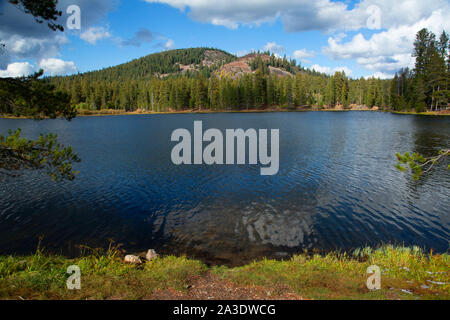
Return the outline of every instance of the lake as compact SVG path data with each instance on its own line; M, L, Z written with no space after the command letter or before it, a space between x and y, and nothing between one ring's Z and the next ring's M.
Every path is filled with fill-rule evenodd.
M9 129L22 128L22 136L35 139L41 133L56 132L62 143L72 145L83 161L75 166L80 173L74 182L54 182L42 172L27 171L17 178L0 177L0 254L25 254L35 251L40 237L42 246L48 251L73 256L80 253L79 244L93 248L107 247L111 239L129 252L138 252L153 248L162 253L185 254L210 263L241 264L264 256L282 258L304 250L347 250L368 245L377 246L386 243L415 245L441 252L448 251L450 238L450 174L445 165L438 166L417 182L395 169L395 152L417 151L429 156L450 145L450 118L410 116L373 112L304 112L300 113L196 114L142 115L98 117L79 117L70 122L62 120L32 120L0 119L0 134L5 135ZM170 141L172 131L178 128L192 129L195 120L202 120L204 128L230 129L241 128L280 129L280 167L277 176L260 176L260 165L217 165L177 166L171 163L171 150L176 143Z

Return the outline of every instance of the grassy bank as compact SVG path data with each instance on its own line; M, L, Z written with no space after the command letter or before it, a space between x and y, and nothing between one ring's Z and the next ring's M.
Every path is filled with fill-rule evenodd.
M284 109L275 109L251 110L212 110L208 109L202 110L185 110L163 111L159 112L149 111L143 110L131 111L112 109L107 109L95 111L91 110L78 110L78 116L96 116L119 115L147 115L170 114L198 114L221 113L244 113L267 112L286 112L290 110Z
M418 248L404 248L387 246L376 250L367 249L355 251L352 255L335 253L324 255L301 254L284 261L268 260L264 259L241 267L231 268L220 266L209 267L201 262L183 257L166 256L140 265L131 265L123 263L123 257L118 251L111 249L105 252L95 251L88 256L70 260L60 256L48 255L39 250L32 256L0 256L0 299L450 299L450 254L426 254ZM381 290L371 291L366 288L367 267L371 265L377 265L382 269L381 282ZM81 290L66 290L67 267L71 265L78 265L81 270Z
M79 116L95 116L118 115L132 115L155 114L188 114L211 113L259 113L282 112L305 112L309 111L320 112L335 112L358 111L368 111L377 112L382 110L376 109L371 109L358 107L349 109L335 108L328 109L326 108L310 108L302 107L290 109L279 107L273 107L275 108L240 110L191 110L175 111L157 112L141 110L133 111L106 109L97 111L85 110L79 110ZM395 114L408 115L433 116L450 116L450 111L436 111L422 112L418 113L413 111L407 112L388 110L384 111Z
M130 111L113 109L93 110L78 110L78 116L92 116L115 115L137 115L160 114L199 114L222 113L261 113L284 112L302 112L313 111L330 112L335 111L339 112L350 111L377 111L379 110L364 109L360 108L352 109L347 109L331 108L331 109L312 107L305 107L291 108L289 109L285 107L273 107L269 108L260 109L224 110L205 109L201 110L197 109L179 110L174 110L157 112L151 111L142 110Z
M430 116L450 116L450 111L448 110L444 111L436 111L430 112L432 111L426 112L409 112L393 111L389 111L394 114L407 115L411 115Z

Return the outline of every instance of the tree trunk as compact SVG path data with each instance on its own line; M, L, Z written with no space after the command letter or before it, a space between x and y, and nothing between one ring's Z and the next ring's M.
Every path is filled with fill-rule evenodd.
M434 91L435 91L433 86L432 96L431 109L431 111L433 111L434 101Z
M439 98L440 85L438 85L437 92L436 104L435 111L438 111L438 105L439 101L438 96Z

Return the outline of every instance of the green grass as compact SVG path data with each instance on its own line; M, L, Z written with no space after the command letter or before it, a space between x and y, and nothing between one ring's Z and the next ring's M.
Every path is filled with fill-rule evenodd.
M404 111L387 111L394 114L407 115L413 115L428 116L432 116L441 117L450 116L450 113L436 112L432 111L434 112L429 111L427 112L422 112Z
M151 262L138 266L123 263L118 251L111 247L107 252L96 250L91 255L75 259L67 259L60 256L48 255L39 250L33 255L24 257L18 256L0 257L0 299L136 299L142 299L151 294L157 289L163 289L172 288L176 290L185 290L193 277L201 276L207 272L207 268L203 263L183 257L166 256ZM76 265L80 267L81 273L81 290L67 290L66 281L69 275L65 273L69 265Z
M320 299L450 299L450 256L446 254L440 255L426 254L418 247L408 248L385 246L376 250L368 248L356 251L351 255L336 253L331 253L324 256L318 255L298 255L287 261L262 260L242 267L232 269L216 268L215 272L225 278L242 285L260 285L266 287L282 284L291 288L294 292L307 298ZM369 291L365 284L368 277L365 270L372 265L380 266L382 273L381 280L382 288L378 291ZM444 285L432 284L426 280L447 283ZM422 289L421 285L428 285L429 289ZM413 294L404 293L402 289L412 292Z
M279 288L286 289L308 299L450 299L450 255L427 253L416 247L410 248L386 246L375 250L368 248L357 250L351 254L334 252L326 255L312 255L305 253L283 261L263 259L241 267L229 268L225 266L208 267L201 262L183 257L166 256L139 266L125 264L119 251L112 247L106 251L94 250L88 256L72 259L46 254L40 250L29 256L0 256L0 299L146 299L157 289L185 291L193 281L212 273L219 279L229 281L237 287L248 286L268 289L276 295ZM71 265L79 265L82 275L81 290L66 290L67 267ZM381 267L381 290L371 291L366 288L367 268L370 264ZM420 288L425 284L430 288ZM413 294L402 291L407 290Z

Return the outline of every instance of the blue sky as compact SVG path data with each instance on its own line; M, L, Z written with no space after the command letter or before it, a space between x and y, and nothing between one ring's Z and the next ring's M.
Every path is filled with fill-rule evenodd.
M447 0L411 1L364 0L360 1L251 0L114 0L60 0L59 9L65 12L59 23L65 24L69 16L65 11L70 4L79 5L81 12L81 30L67 30L59 34L50 31L44 26L36 26L34 22L4 1L0 3L0 11L6 19L0 22L0 38L6 45L6 53L0 56L0 76L15 76L30 73L42 66L49 75L83 72L116 65L148 54L170 49L206 46L219 48L238 55L259 50L270 49L281 55L296 58L303 66L330 73L336 70L344 70L353 77L369 76L390 77L401 67L413 66L414 61L410 55L415 33L425 26L437 33L444 29L450 30L450 5Z

